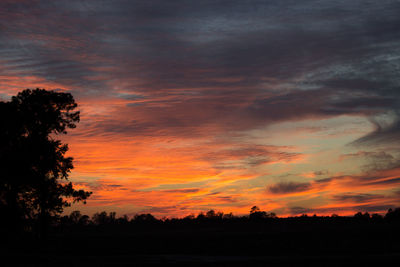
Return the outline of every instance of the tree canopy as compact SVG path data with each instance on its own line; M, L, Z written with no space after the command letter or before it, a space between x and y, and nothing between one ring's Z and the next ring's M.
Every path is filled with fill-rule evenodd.
M51 91L40 89L31 90L27 89L14 96L7 102L0 102L0 208L10 224L16 226L26 219L37 220L41 222L42 228L46 226L50 217L61 213L64 207L69 206L71 202L84 201L92 194L83 190L75 190L71 182L68 182L68 175L73 167L72 158L64 156L68 150L68 145L55 138L60 134L66 134L68 129L75 128L80 119L79 111L75 111L77 105L72 95L68 93Z

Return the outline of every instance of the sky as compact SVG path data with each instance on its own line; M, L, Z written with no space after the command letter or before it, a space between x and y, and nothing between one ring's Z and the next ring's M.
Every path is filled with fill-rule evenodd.
M247 214L252 206L283 216L307 214L332 215L351 215L357 212L381 213L400 205L400 0L336 0L224 1L214 0L192 1L69 1L1 0L0 5L0 98L4 101L26 88L41 88L72 93L79 106L81 122L65 136L59 136L69 147L68 156L74 157L74 167L69 177L77 188L94 192L86 204L75 204L65 212L78 209L87 214L102 211L116 211L117 215L143 213L151 213L157 217L181 217L212 209L238 215Z

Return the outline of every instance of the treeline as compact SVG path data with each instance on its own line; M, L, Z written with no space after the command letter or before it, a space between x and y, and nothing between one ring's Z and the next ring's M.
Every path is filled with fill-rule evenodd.
M236 216L231 213L218 212L214 210L210 210L206 212L201 212L197 215L192 214L181 218L166 218L158 219L149 213L145 214L137 214L130 218L126 215L117 218L115 211L107 213L106 211L96 213L91 217L83 214L79 211L74 211L69 215L59 217L58 220L54 221L54 225L59 226L94 226L117 225L157 225L180 224L222 223L229 223L234 222L238 223L255 222L293 222L333 222L337 221L350 222L369 222L373 223L392 222L400 222L400 208L393 209L389 209L385 215L381 215L376 213L373 214L358 212L352 216L341 216L334 214L330 216L319 216L315 215L311 216L305 214L298 216L280 218L275 214L260 210L257 206L253 206L248 215L240 216Z

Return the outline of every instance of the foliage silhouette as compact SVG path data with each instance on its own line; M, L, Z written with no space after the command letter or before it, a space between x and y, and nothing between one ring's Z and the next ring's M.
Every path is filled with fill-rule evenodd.
M68 128L75 128L79 118L79 111L74 111L77 106L72 95L68 93L49 91L42 89L26 89L15 96L8 102L0 102L0 167L1 171L0 190L0 205L6 216L8 225L15 225L14 230L18 230L24 221L34 220L38 222L40 236L45 238L47 228L51 220L63 211L63 208L69 206L71 202L84 201L92 194L83 190L75 190L71 182L68 182L68 175L73 166L71 157L66 157L65 154L68 150L68 146L55 138L58 134L66 134Z

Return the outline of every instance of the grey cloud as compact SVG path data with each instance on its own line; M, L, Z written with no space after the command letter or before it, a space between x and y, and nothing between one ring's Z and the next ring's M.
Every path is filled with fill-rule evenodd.
M308 208L306 208L298 206L293 206L295 207L289 207L289 209L290 213L295 215L299 214L303 214L312 213L313 211L312 209Z
M289 162L302 154L298 153L285 151L288 147L280 146L272 146L254 145L248 144L244 145L230 144L226 144L224 149L214 150L206 153L197 159L210 162L217 170L225 169L244 168L242 166L255 167L277 161Z
M356 153L345 154L340 157L343 160L350 158L363 158L368 162L360 168L367 173L375 172L383 170L387 170L395 168L400 167L400 159L399 159L391 154L384 151L360 151Z
M175 212L179 210L186 210L187 208L183 206L174 205L172 206L162 206L156 207L154 206L141 210L140 213L158 213L169 214ZM132 215L134 215L133 213Z
M329 174L329 171L325 170L322 170L318 171L314 171L313 174L317 176L320 176Z
M190 193L195 193L201 191L197 188L189 188L185 189L174 189L166 190L162 190L162 192L171 193L183 193L181 194Z
M231 196L218 196L214 198L216 199L216 200L221 202L230 203L234 203L238 201L233 197Z
M352 175L338 176L319 179L313 181L313 186L325 186L334 181L342 184L348 186L356 186L367 187L372 185L390 188L391 187L398 186L400 183L400 177L395 177L393 178L386 173L386 171L396 170L399 167L394 167L392 168L384 169L380 169L358 175Z
M282 182L275 184L268 187L267 190L269 192L275 194L284 194L296 192L301 192L309 190L311 188L311 184L310 183L292 182Z
M340 202L346 202L350 201L351 202L362 203L367 202L372 200L381 199L385 197L383 195L375 194L370 194L366 193L362 194L358 194L346 193L348 194L344 194L334 195L333 198L334 200Z
M122 185L118 184L109 184L104 182L100 180L92 182L75 182L75 184L80 185L82 185L89 188L89 190L93 190L96 194L96 191L103 190L107 191L118 190L128 190L127 188Z
M389 144L393 146L399 146L400 134L400 116L396 120L389 125L383 126L378 122L374 121L375 126L375 130L367 135L356 140L350 145L363 146L368 146L370 147L378 144Z
M366 183L368 185L398 185L400 182L400 177L395 177L397 178L383 179L375 181L373 180Z

